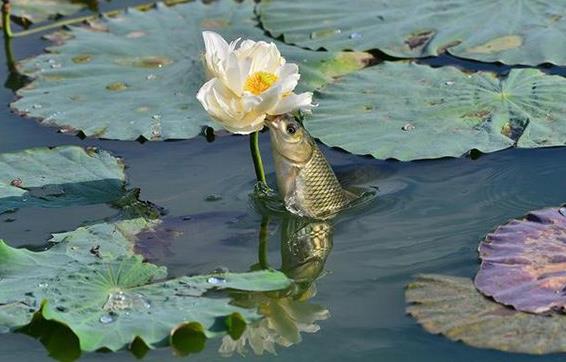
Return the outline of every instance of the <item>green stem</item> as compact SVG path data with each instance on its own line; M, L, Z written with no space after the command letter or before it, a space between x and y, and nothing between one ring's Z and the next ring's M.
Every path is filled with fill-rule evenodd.
M253 161L256 175L256 178L259 183L263 183L266 187L267 185L266 178L260 151L259 144L259 130L250 135L250 149L252 156Z
M92 19L96 19L102 16L111 17L116 16L122 13L122 10L113 10L101 14L85 16L76 18L66 19L56 22L36 27L26 30L12 34L9 36L20 37L26 36L66 26L75 24ZM135 6L132 8L142 11L146 11L154 7L155 7L155 3L148 3ZM164 3L169 6L188 2L191 0L165 0ZM5 2L10 0L2 0Z
M11 7L10 0L2 0L2 24L4 36L6 38L12 38L13 34L11 28L11 23L10 19Z
M268 228L270 220L269 216L263 216L260 227L259 235L258 258L259 264L262 269L268 269L269 267L267 252L268 248Z
M17 72L16 64L12 48L12 38L8 36L5 36L4 41L4 46L6 58L6 62L9 72L12 73Z

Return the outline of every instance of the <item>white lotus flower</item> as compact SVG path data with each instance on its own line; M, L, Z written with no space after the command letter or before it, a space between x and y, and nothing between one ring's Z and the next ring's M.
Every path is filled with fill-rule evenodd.
M262 41L243 40L238 48L239 39L229 44L218 34L210 31L204 31L203 36L206 50L205 57L207 70L211 79L203 85L197 94L197 98L211 117L218 121L230 132L242 134L248 134L263 128L266 116L284 114L297 110L308 111L312 110L312 92L297 94L293 93L300 77L297 64L286 63L275 44Z

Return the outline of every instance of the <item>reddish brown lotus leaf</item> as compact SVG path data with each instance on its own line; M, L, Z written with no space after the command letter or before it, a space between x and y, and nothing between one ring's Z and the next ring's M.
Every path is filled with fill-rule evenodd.
M512 221L499 227L482 241L479 247L479 251L482 262L480 270L476 276L475 283L476 288L484 294L493 297L497 302L511 306L518 310L533 313L545 313L553 310L566 311L566 207L545 209L532 212L522 219Z

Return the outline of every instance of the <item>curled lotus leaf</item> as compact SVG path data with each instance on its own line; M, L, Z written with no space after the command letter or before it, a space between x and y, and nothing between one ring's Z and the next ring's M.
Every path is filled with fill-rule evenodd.
M566 316L561 314L543 315L521 312L498 303L484 296L476 290L471 280L467 278L437 275L421 275L408 285L406 292L407 311L427 331L434 334L441 334L454 341L460 341L473 347L494 349L509 352L540 354L566 352Z
M125 181L124 166L121 161L105 151L93 149L85 149L75 146L61 146L53 148L37 148L11 153L0 154L0 213L24 207L60 207L72 205L82 205L113 202L125 194Z
M45 21L53 17L70 15L83 9L86 7L85 2L81 2L69 0L12 0L11 2L12 8L11 15L28 23L35 23Z
M553 310L565 311L566 307L566 208L550 208L531 212L525 218L513 220L506 224L498 227L493 233L488 234L479 247L479 252L482 263L480 269L475 278L475 284L479 291L501 303L522 311L534 313L544 313Z
M200 134L206 125L219 129L220 125L213 123L194 96L206 80L202 57L204 46L201 34L202 30L214 30L230 41L238 38L271 41L256 24L253 2L220 1L207 4L196 2L169 7L159 3L155 9L146 12L130 9L124 14L115 18L107 18L99 25L88 27L73 27L68 40L62 44L49 48L48 53L22 62L20 66L22 72L34 79L32 83L18 91L19 99L11 105L18 112L39 119L42 124L58 127L65 132L81 132L88 136L124 140L134 140L141 137L148 140L181 139L191 138ZM345 52L316 52L294 47L275 41L286 60L299 65L302 78L300 91L311 90L324 84L337 76L362 67L373 57L367 53Z
M566 145L566 106L563 100L566 96L566 81L563 77L548 75L536 69L513 69L507 76L500 78L491 73L481 72L467 74L453 67L433 68L424 65L386 62L345 76L322 88L316 96L320 106L305 122L306 128L324 143L357 154L368 154L381 159L394 158L402 161L446 157L458 157L474 149L484 152L492 152L514 146L524 148L530 148Z
M478 0L471 2L467 0L397 0L393 2L386 0L359 0L345 5L343 0L269 0L261 2L259 9L262 25L274 36L283 36L286 42L313 49L341 50L345 49L362 50L378 49L392 56L412 58L435 56L447 52L456 56L487 62L499 61L508 64L538 65L543 63L566 64L566 52L555 44L563 44L566 40L566 27L563 3L559 1L529 0ZM486 23L490 26L477 26Z

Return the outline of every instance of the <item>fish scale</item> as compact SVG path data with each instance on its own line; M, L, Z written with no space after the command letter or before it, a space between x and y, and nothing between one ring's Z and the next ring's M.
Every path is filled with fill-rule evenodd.
M352 201L352 197L343 189L323 154L315 145L313 149L312 157L300 171L297 180L297 193L302 202L302 206L307 216L318 218L326 218L331 216L343 208Z

